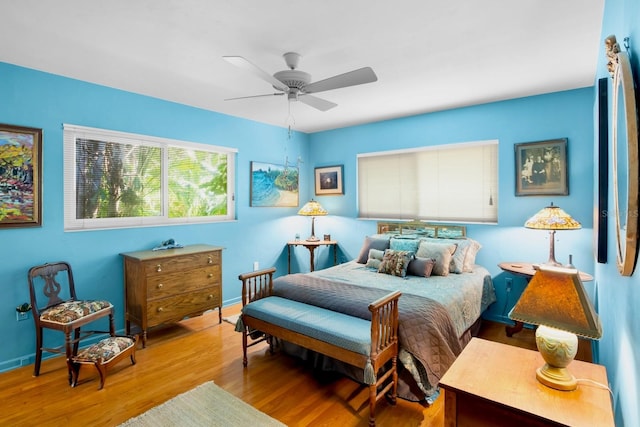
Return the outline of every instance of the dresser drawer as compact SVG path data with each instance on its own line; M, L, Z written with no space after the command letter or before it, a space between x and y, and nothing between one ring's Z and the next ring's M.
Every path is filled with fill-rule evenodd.
M147 278L147 297L149 300L166 297L186 292L198 291L209 287L221 285L221 269L219 265L213 265L213 266L176 273L169 273L153 275Z
M158 274L162 274L186 271L191 269L221 264L221 258L220 251L213 251L211 252L206 252L187 254L180 256L165 258L160 258L153 260L148 260L144 262L144 271L147 276L152 276Z
M148 326L151 327L169 322L173 322L181 320L186 316L200 314L207 310L216 308L221 305L221 288L217 286L208 289L204 289L197 292L182 294L166 298L149 301L147 308L147 316Z

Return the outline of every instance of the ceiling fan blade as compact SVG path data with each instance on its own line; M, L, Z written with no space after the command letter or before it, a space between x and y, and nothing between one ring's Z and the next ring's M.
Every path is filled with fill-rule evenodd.
M366 67L315 82L305 86L304 91L306 93L314 93L352 86L369 83L377 81L377 77L373 70L369 67Z
M277 89L289 93L289 87L271 75L243 57L239 56L223 56L223 59L233 65L253 74L269 83Z
M255 95L251 96L247 96L230 98L224 99L224 101L235 100L253 98L263 97L278 96L285 95L285 93L273 93L271 94Z
M298 99L299 101L317 109L321 111L326 111L337 106L337 104L311 95L303 94L299 94Z

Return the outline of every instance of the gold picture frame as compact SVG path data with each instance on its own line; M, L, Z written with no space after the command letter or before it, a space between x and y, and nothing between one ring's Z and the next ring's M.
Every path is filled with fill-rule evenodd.
M37 227L42 225L41 214L41 188L42 129L4 124L0 124L0 228Z

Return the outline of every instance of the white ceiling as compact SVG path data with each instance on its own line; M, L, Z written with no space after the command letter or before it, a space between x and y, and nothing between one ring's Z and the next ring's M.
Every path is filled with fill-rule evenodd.
M0 0L0 62L5 62L223 113L305 132L313 132L410 115L594 85L599 54L604 0L392 0L55 0ZM303 55L298 68L312 74L312 82L370 65L379 77L374 83L319 93L318 97L337 103L338 107L323 113L299 102L292 103L290 116L286 96L227 101L223 99L275 92L269 84L223 61L222 55L243 56L271 74L286 68L282 54L291 50Z

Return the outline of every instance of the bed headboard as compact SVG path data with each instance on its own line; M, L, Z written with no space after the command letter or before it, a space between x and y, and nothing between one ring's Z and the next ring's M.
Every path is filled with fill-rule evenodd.
M452 225L435 223L431 223L420 221L379 221L377 224L377 234L413 234L426 237L443 238L462 238L466 236L466 227L461 225Z

